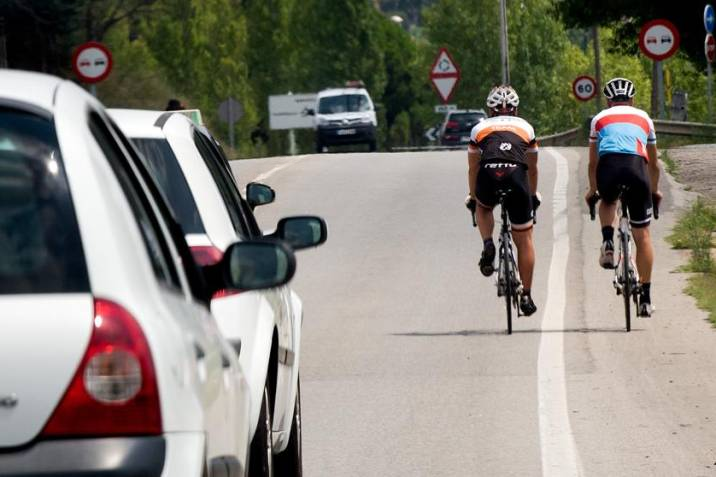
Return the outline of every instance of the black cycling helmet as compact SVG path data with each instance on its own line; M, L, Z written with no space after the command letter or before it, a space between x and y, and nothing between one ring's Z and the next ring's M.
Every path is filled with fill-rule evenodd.
M619 77L612 79L607 82L603 90L604 95L609 101L616 102L620 102L627 101L635 96L635 88L633 82L628 79Z

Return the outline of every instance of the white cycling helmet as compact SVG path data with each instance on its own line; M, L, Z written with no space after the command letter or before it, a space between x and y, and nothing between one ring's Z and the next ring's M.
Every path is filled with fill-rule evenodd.
M498 85L500 86L493 87L487 97L486 104L489 109L508 109L515 110L519 104L519 97L514 89L508 85Z
M625 101L635 96L635 88L633 82L625 78L613 78L607 82L603 90L603 92L606 98L612 101Z

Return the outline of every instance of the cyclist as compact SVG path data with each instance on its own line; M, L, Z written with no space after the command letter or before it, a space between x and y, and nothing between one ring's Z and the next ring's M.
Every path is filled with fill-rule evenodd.
M532 230L534 219L534 210L539 204L537 193L538 172L537 168L538 148L533 127L525 120L517 116L519 101L518 93L511 86L501 85L493 88L488 95L486 103L491 117L479 123L472 130L468 147L468 176L469 194L465 201L467 207L475 212L479 229L484 245L478 266L485 277L493 274L496 249L492 237L494 226L493 210L498 201L496 193L498 189L511 189L505 203L511 224L513 238L518 252L518 266L523 285L519 307L525 316L532 315L537 309L531 295L531 288L535 257Z
M614 249L614 226L616 218L616 203L621 185L629 187L623 198L628 207L633 236L637 247L636 264L640 279L638 316L649 317L652 310L650 293L651 277L654 254L649 228L652 212L652 200L659 202L662 196L658 188L659 176L655 130L652 120L645 111L633 107L635 92L634 84L626 78L613 78L605 86L603 90L609 107L595 116L591 122L589 154L589 189L585 197L588 203L594 199L597 191L602 200L599 211L603 242L601 246L599 263L603 268L611 269L615 268Z

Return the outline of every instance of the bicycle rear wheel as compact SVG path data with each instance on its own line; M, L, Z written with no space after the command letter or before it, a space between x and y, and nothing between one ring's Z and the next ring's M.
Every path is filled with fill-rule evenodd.
M623 290L622 294L623 296L625 311L626 331L630 333L631 327L631 307L630 303L633 292L633 285L629 271L631 266L631 260L629 248L628 237L622 234L621 239L621 256L622 266L621 275Z
M505 295L504 295L506 307L507 323L507 335L512 334L512 304L515 292L513 282L513 272L511 262L507 254L507 250L503 243L502 249L500 254L501 260L501 264L503 268L505 280Z

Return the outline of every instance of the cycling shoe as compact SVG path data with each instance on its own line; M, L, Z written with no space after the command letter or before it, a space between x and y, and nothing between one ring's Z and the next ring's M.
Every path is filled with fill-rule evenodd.
M607 269L615 269L614 252L614 245L612 241L605 241L602 245L600 251L599 263L602 268Z
M496 251L494 243L490 243L486 245L482 253L479 263L479 267L481 272L485 277L489 277L493 274L495 269L494 262Z
M530 295L522 295L520 298L520 309L524 316L529 316L533 314L538 310L535 304Z

